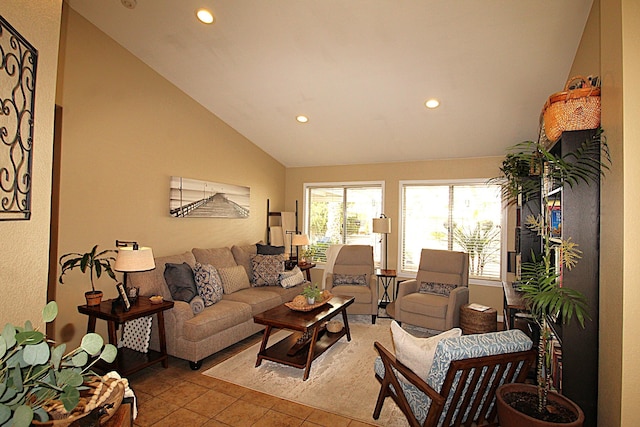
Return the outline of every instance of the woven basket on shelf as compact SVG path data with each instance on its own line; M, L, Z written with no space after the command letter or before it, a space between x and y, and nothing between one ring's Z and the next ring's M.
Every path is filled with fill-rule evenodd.
M594 129L600 125L600 115L601 111L600 96L600 87L591 86L585 77L581 76L577 76L568 80L563 91L551 95L545 104L542 113L544 120L544 128L547 138L551 141L555 141L559 139L563 131ZM571 82L581 81L583 87L570 90Z

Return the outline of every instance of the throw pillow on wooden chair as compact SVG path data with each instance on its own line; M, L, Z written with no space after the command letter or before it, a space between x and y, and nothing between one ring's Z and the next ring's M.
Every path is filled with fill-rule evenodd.
M402 411L411 426L433 427L447 425L497 425L497 411L495 403L495 391L500 384L511 382L523 382L535 360L536 352L531 349L533 343L520 329L492 333L449 337L438 340L433 361L426 378L422 378L404 364L391 352L375 341L374 345L380 356L376 360L374 364L375 375L381 386L373 415L373 419L378 419L386 398L391 397Z

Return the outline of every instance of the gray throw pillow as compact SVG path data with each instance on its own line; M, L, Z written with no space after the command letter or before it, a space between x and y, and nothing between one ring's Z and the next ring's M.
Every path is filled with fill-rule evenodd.
M197 289L192 269L188 263L184 262L183 264L177 264L167 263L165 266L164 277L172 297L173 301L181 301L190 302L192 298L197 295Z
M442 283L432 282L421 282L418 291L420 293L432 294L436 295L445 296L449 296L451 291L459 286L459 285L446 284Z
M368 286L367 280L366 278L366 274L359 275L337 274L333 274L333 286L347 285Z
M257 254L266 255L275 255L284 254L285 250L285 246L275 246L259 244L260 243L256 244L257 250Z

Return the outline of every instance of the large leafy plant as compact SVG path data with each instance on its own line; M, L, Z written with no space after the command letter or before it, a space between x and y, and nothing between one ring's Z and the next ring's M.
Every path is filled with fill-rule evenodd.
M540 331L538 347L537 381L538 393L538 412L542 413L547 405L547 396L551 386L551 366L553 350L553 330L550 322L566 324L575 318L583 328L589 317L587 300L580 291L561 286L560 273L564 267L569 271L580 259L581 253L569 235L561 239L552 238L548 215L526 217L525 225L542 237L543 247L540 255L532 254L532 261L522 263L519 289L523 299ZM516 203L519 196L526 200L539 196L543 207L554 207L554 202L548 195L547 188L543 188L540 196L540 182L553 183L557 187L597 183L608 169L611 162L609 151L601 129L598 129L592 138L586 139L577 150L561 155L554 153L543 144L527 141L513 146L500 168L502 175L491 180L503 184L503 198L509 203ZM558 266L553 262L555 253L560 253L559 261L562 265Z
M79 347L67 353L65 343L54 347L43 333L34 329L31 322L27 320L23 328L9 323L5 325L0 336L0 425L4 426L25 427L29 426L34 418L44 422L50 418L44 408L54 400L60 401L68 412L72 411L79 403L81 391L85 389L85 380L96 375L90 368L100 359L108 363L114 362L117 352L116 346L105 344L101 336L94 333L88 333L83 338ZM58 312L57 304L53 301L45 306L42 312L43 321L47 323L54 320Z
M115 281L117 281L115 274L112 269L111 263L116 261L113 255L117 252L113 250L104 250L97 253L98 245L95 245L92 250L84 254L78 253L69 253L61 256L59 260L61 271L59 278L59 283L63 284L63 276L68 272L80 267L82 273L90 272L90 279L92 291L95 293L94 276L99 279L104 271Z

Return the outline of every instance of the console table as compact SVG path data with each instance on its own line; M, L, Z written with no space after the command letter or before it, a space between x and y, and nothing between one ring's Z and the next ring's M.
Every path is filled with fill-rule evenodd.
M298 266L299 267L301 271L306 272L306 275L307 281L311 281L311 279L310 270L315 267L316 267L316 263L310 263L306 262L308 263L299 263Z
M515 326L515 319L516 313L520 312L527 311L523 301L520 295L513 287L513 283L504 281L502 282L504 294L504 321L507 329L513 329Z
M124 347L118 349L118 354L112 368L119 372L121 376L125 377L144 368L159 362L166 368L168 367L168 356L166 348L166 343L163 312L174 307L174 301L164 301L158 304L152 304L148 297L140 296L134 305L133 303L129 311L124 311L121 305L114 308L113 303L115 299L103 301L100 305L93 306L83 305L77 307L79 312L88 316L87 333L95 332L96 319L101 319L107 321L108 327L109 343L117 346L117 330L120 325L131 320L156 314L158 322L158 330L160 346L160 352L149 349L147 353L143 353Z

